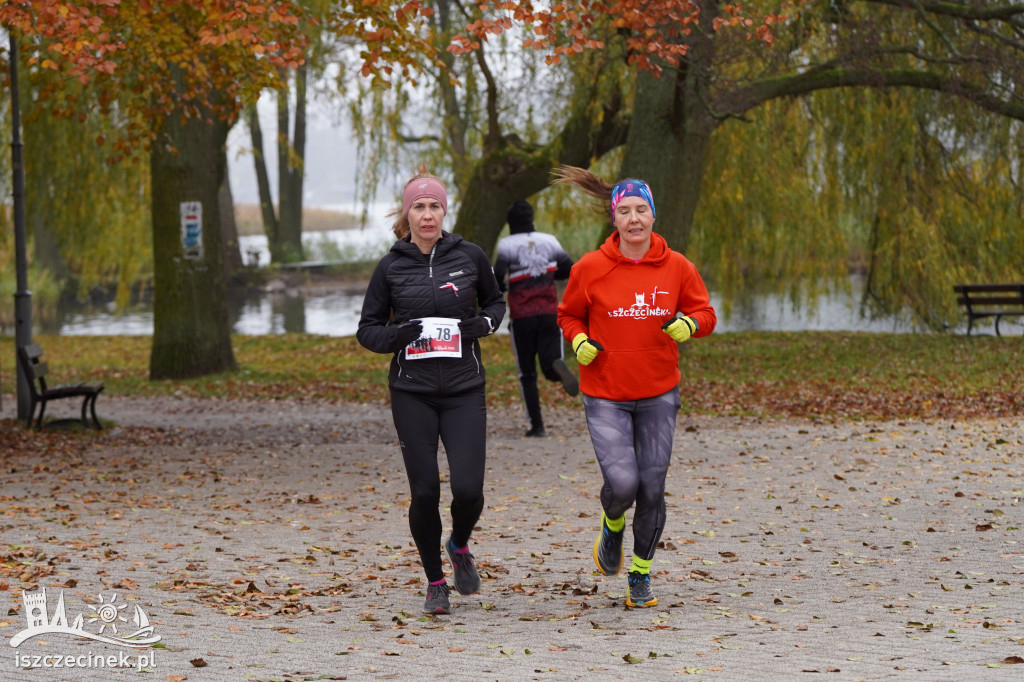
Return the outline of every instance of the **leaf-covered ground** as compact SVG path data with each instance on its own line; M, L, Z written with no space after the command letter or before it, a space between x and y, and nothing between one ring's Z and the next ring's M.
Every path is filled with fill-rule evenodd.
M7 639L25 626L22 592L46 588L51 599L63 591L70 617L114 595L142 605L163 638L154 672L161 680L414 679L749 679L752 670L770 679L796 679L821 673L840 679L1018 679L1024 656L1024 559L1021 547L1022 419L998 419L811 420L681 415L667 490L668 517L653 569L659 606L646 610L624 608L625 578L596 575L590 550L599 521L600 476L578 404L547 408L550 438L525 440L519 405L490 407L486 505L472 545L485 581L480 595L454 596L451 616L422 616L423 579L407 528L408 490L387 405L315 399L206 398L185 392L177 396L102 396L99 413L117 426L101 431L26 430L9 419L0 422L4 484L0 497L0 633ZM77 653L84 646L61 635L21 644L41 653ZM13 680L68 679L13 666L13 657L0 657L0 678ZM137 679L135 671L81 671L74 679Z

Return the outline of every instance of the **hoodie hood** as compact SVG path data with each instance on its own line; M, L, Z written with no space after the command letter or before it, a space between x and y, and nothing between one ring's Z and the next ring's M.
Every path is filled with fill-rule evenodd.
M619 249L620 237L618 231L613 231L601 246L599 250L608 258L618 263L642 264L647 263L658 265L664 263L669 256L670 250L665 240L660 234L652 232L650 250L638 261L624 256Z

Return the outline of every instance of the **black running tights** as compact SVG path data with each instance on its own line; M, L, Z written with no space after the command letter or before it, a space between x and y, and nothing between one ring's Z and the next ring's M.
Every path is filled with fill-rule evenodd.
M438 458L438 443L443 443L448 461L450 475L452 528L451 539L459 547L467 545L484 506L483 486L486 452L486 410L484 392L482 388L455 395L440 397L391 389L392 413L404 460L411 493L409 524L427 579L433 583L444 578L440 549L442 530L440 511L440 484Z

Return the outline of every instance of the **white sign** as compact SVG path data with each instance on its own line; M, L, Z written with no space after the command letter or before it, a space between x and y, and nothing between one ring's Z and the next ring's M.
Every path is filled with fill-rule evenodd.
M181 240L184 257L191 260L203 260L202 209L201 202L192 201L190 202L181 202L180 206L181 216Z
M420 337L408 345L405 350L406 359L412 360L441 357L462 358L461 332L456 318L426 317L420 319L423 329Z

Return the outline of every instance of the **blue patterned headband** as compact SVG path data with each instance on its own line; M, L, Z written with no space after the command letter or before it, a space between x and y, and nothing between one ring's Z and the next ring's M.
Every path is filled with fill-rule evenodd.
M617 206L622 199L631 196L639 197L649 204L653 215L656 219L656 212L652 194L648 185L641 180L629 179L620 182L613 187L611 199L611 207L612 219L614 222L615 211Z

